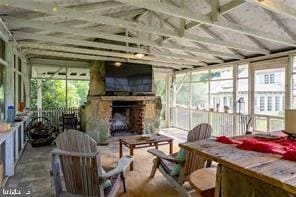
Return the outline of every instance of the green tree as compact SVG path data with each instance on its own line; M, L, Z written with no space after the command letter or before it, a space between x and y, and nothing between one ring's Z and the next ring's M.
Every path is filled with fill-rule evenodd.
M43 82L42 89L42 105L43 109L51 109L62 108L66 107L66 96L67 96L68 106L69 107L78 107L84 103L86 101L89 87L89 82L87 81L77 81L79 80L73 81L68 81L67 88L67 94L66 93L66 81L64 80L48 80ZM31 109L37 109L37 80L32 78L31 83Z
M76 91L79 98L79 105L83 105L87 100L87 96L89 91L89 81L75 80L71 81L76 88L77 89Z

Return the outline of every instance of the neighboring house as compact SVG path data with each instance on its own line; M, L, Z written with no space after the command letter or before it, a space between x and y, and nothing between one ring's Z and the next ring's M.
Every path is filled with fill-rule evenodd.
M284 110L285 96L284 98L285 92L284 88L285 86L285 80L284 72L273 72L264 70L256 72L255 83L255 91L254 110L256 114L275 115L283 115ZM220 81L218 86L211 87L211 94L210 107L216 107L217 103L221 104L220 105L219 111L223 111L223 107L228 106L231 110L233 106L233 87L232 80L226 81ZM244 106L242 106L241 111L242 113L247 112L248 102L248 83L239 83L237 88L238 90L237 102L241 97L244 102ZM229 75L229 73L220 73L222 74Z

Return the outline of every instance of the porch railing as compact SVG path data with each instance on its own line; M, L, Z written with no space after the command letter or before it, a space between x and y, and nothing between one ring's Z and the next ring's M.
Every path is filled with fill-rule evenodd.
M213 128L213 135L216 136L222 135L229 136L236 136L245 134L248 126L252 127L256 130L261 130L257 128L265 123L258 123L258 119L263 117L257 115L252 117L251 115L243 114L230 113L218 112L206 111L194 109L191 109L184 107L179 106L171 108L171 118L172 126L186 130L190 130L195 126L201 123L209 123ZM267 121L266 125L266 129L261 131L269 131L282 129L283 123L283 118L279 117L275 117L263 116Z
M59 108L55 109L42 109L34 110L33 112L33 116L31 117L45 117L49 119L52 123L53 125L58 127L60 123L61 119L63 113L75 113L75 114L78 118L78 113L79 109L77 108Z
M254 129L258 131L275 131L284 130L285 125L284 121L284 117L275 116L267 115L261 115L258 114L254 115Z

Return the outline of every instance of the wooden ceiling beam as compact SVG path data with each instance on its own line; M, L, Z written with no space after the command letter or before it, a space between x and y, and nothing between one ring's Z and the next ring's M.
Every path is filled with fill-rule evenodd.
M42 22L23 19L19 18L11 17L4 17L5 22L6 22L11 30L13 30L26 27L40 29L47 31L54 31L71 35L83 36L93 38L99 38L103 39L116 41L121 42L133 43L139 45L144 45L151 46L159 48L175 50L180 51L184 51L200 53L209 54L225 57L228 57L236 59L241 59L242 57L240 56L222 52L207 50L201 50L197 48L193 47L182 47L171 45L163 45L161 46L157 43L153 41L141 38L137 38L118 35L115 34L105 33L93 30L93 31L82 29L74 28L67 26L57 24L53 24L48 22Z
M139 59L132 53L121 53L117 52L105 51L90 49L86 49L74 47L59 46L51 44L26 43L22 43L18 45L24 49L37 49L55 51L67 52L84 54L93 55L104 56L117 57L129 59ZM171 63L177 63L187 65L192 65L205 66L205 64L196 59L194 61L193 59L187 60L178 60L181 58L187 58L185 57L179 56L175 56L169 53L167 57L170 57L179 58L179 59L172 59L161 57L146 56L141 59L141 60L158 62Z
M63 60L49 59L33 58L35 59L30 59L30 63L33 64L42 64L51 65L68 66L82 68L87 68L91 65L90 64L89 62L81 61L77 61Z
M79 46L90 47L102 49L107 49L119 51L127 51L137 53L143 53L147 54L148 50L141 48L131 47L121 46L123 45L108 44L100 42L88 41L75 39L65 38L53 36L41 35L32 33L20 32L13 32L14 37L15 35L16 40L35 40L53 43L61 44Z
M285 15L291 17L296 18L296 9L288 5L283 3L278 0L244 0L247 2L261 7L271 11L274 12Z
M124 6L124 4L118 2L112 1L105 1L101 2L98 2L86 4L63 6L64 7L70 8L81 11L90 12L96 12L107 9L114 8L118 8ZM61 19L61 17L55 16L43 16L42 14L34 12L35 13L29 13L25 15L16 15L16 17L20 17L24 19L33 19L39 21L60 21Z
M292 39L296 40L296 34L289 29L281 20L282 19L280 19L271 11L264 9L265 13L267 13L270 17L284 32Z
M244 4L245 3L247 3L243 0L233 0L223 5L219 8L219 14L221 15L225 14L238 7ZM196 21L192 21L190 22L186 25L186 29L188 30L199 26L203 24L204 23L194 22ZM210 11L207 15L209 18L211 14L211 13Z
M151 2L151 0L143 0L139 1L135 0L118 0L118 1L134 6L141 7L155 11L173 16L206 24L211 26L220 28L242 34L249 35L266 40L279 43L284 45L296 47L296 41L282 36L273 34L269 32L265 32L261 30L248 27L243 25L239 25L229 22L220 20L216 21L212 21L208 16L200 15L194 13L188 9L184 9L165 3L160 2L155 0Z
M180 39L184 39L198 42L222 46L244 50L255 52L261 54L265 54L269 52L256 47L236 43L221 41L217 41L217 40L186 33L184 37L180 37L177 32L171 31L166 30L158 28L151 28L151 26L142 25L136 22L132 22L116 18L98 15L94 13L88 13L74 10L69 8L65 8L59 7L53 4L47 4L39 2L37 3L32 1L14 0L0 0L0 3L5 4L12 7L16 7L45 13L79 20L101 24L104 24L123 28L128 28L146 32L151 33L157 34L170 37L175 37ZM138 2L143 2L142 0Z
M61 57L75 59L94 60L112 61L127 62L143 64L150 64L157 67L166 67L178 69L187 68L192 68L192 66L185 65L179 64L181 65L170 63L170 64L159 62L150 61L138 60L132 60L124 58L107 57L95 55L88 55L72 53L59 52L33 49L25 49L22 51L28 55L36 55L40 56L40 55L44 56L57 57Z
M260 48L267 50L271 51L257 39L254 37L249 35L245 35L250 41ZM227 13L226 15L225 13L222 17L228 21L236 24L240 24L236 21Z

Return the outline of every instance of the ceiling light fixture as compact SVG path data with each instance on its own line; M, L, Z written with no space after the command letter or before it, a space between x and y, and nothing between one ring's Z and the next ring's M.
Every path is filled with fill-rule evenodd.
M136 53L135 56L136 57L139 59L140 59L144 58L145 54L141 53Z
M114 66L118 67L122 66L122 63L120 62L116 62L115 61Z

